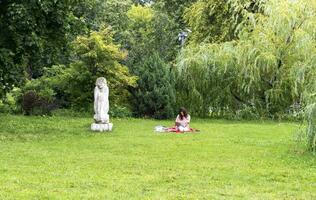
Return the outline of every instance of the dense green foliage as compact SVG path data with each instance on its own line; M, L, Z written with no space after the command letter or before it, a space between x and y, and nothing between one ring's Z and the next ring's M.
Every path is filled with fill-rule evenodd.
M154 6L159 10L166 13L177 22L178 26L183 29L186 26L185 21L183 17L185 10L193 3L197 1L195 0L155 0L155 4Z
M172 125L171 121L160 121L136 119L113 119L115 127L112 134L92 134L88 129L91 122L91 117L82 118L76 117L39 117L5 116L1 115L0 120L0 199L7 199L186 199L316 199L315 189L316 175L315 164L316 158L298 151L288 150L295 146L292 133L297 127L296 123L258 122L241 122L210 120L199 120L193 117L191 127L200 127L202 132L195 134L154 134L151 129L158 123L167 126Z
M126 26L126 12L132 4L127 1L121 2L110 0L106 1L100 0L85 0L53 1L49 0L35 1L0 1L0 67L0 97L5 98L6 94L14 87L21 87L25 83L26 79L38 78L42 76L44 72L44 68L48 68L54 65L63 64L69 64L71 57L71 42L79 35L88 33L92 30L99 30L103 23L107 23L113 26L116 31L120 29L116 27Z
M174 117L175 113L175 100L174 81L174 77L169 66L160 58L158 54L154 54L143 61L141 66L134 67L132 72L140 78L137 83L138 87L134 90L133 89L131 100L133 109L137 116L143 116L158 118L158 119L165 118L170 118Z
M60 99L64 100L68 105L67 106L81 110L86 110L87 108L91 108L92 104L93 89L95 85L95 80L101 76L107 77L109 87L112 88L109 99L114 107L117 104L122 106L128 102L126 102L129 94L128 87L135 86L136 77L130 75L128 68L120 63L119 61L124 59L125 53L121 51L117 45L113 44L111 30L107 28L99 31L94 31L88 36L80 36L73 42L74 58L68 66L59 65L46 69L45 73L41 78L35 79L27 83L24 89L25 91L34 90L41 96L47 99L53 100Z
M173 74L170 67L167 63L172 61L176 55L178 47L176 39L177 35L175 22L166 14L155 11L152 7L139 5L137 6L132 6L130 10L127 13L129 21L129 33L126 41L128 53L126 64L129 68L131 73L139 77L138 86L130 91L133 94L130 102L133 111L136 116L144 116L158 118L167 118L174 117L174 106L175 102L174 93L174 78L172 78Z
M87 37L81 36L77 38L73 44L77 59L72 62L69 69L67 69L65 76L61 79L67 82L67 88L66 93L68 93L70 100L76 106L86 108L87 106L92 104L91 97L92 92L90 88L94 88L96 78L102 76L106 77L110 88L112 88L109 99L113 104L122 103L126 103L126 99L128 95L127 87L135 86L136 77L131 76L129 73L128 68L120 63L126 55L121 51L117 45L113 44L111 30L107 29L104 29L98 32L93 32Z
M194 42L217 42L230 41L237 38L239 32L243 27L249 23L253 23L257 14L261 12L263 6L265 1L261 0L230 0L226 1L218 0L198 0L193 4L185 10L184 18L188 25L192 29L192 33L190 39Z
M264 14L258 14L255 23L245 28L239 35L239 40L216 44L190 45L179 57L178 68L180 80L184 80L186 84L177 89L180 99L191 99L188 106L194 112L201 115L208 115L209 110L218 116L233 112L235 116L242 110L251 112L255 116L278 117L297 112L307 104L304 94L308 85L315 79L316 43L315 37L316 7L312 7L306 3L300 1L291 3L287 2L271 1L265 5Z
M144 58L156 53L167 62L173 61L177 54L178 49L177 40L177 36L178 34L176 25L174 21L167 15L163 13L155 11L152 7L144 6L132 6L130 10L127 13L129 21L128 33L126 41L127 46L126 48L129 52L126 63L132 69L135 64L139 64Z
M68 61L67 55L69 55L68 46L69 42L73 36L83 31L84 25L80 18L81 17L76 11L81 2L79 1L52 1L48 0L40 1L9 1L0 1L0 63L1 67L0 92L0 97L3 97L13 86L20 86L26 78L35 78L41 76L43 67L62 62Z

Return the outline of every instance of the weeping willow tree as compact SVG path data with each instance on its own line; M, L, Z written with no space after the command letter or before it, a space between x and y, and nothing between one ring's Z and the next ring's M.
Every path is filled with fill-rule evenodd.
M260 13L249 13L244 22L240 23L244 26L240 32L237 39L228 42L205 44L192 44L182 51L178 59L177 94L177 104L185 105L194 113L204 116L211 114L220 115L245 113L251 117L283 117L298 111L309 103L305 97L307 86L315 79L316 53L316 2L309 2L302 0L291 1L287 0L272 0L265 3Z
M243 25L249 20L253 20L252 15L256 15L258 13L262 13L262 8L266 0L225 0L227 1L219 0L196 0L190 7L186 8L183 16L185 21L192 31L190 41L195 42L219 42L230 41L236 38Z
M316 65L314 65L314 72L313 74L314 78L310 84L306 87L306 93L305 93L307 104L305 110L307 125L306 129L307 143L308 150L312 151L315 155L316 153L316 75L315 71Z
M307 134L307 141L308 149L314 153L315 155L316 151L316 103L314 102L306 107L306 112L307 124L308 122L306 130Z
M235 48L233 43L225 43L223 44L207 44L194 47L192 46L186 49L184 49L178 59L178 65L176 85L177 96L177 104L187 107L190 111L190 112L203 117L208 115L211 109L213 114L219 114L224 112L224 110L230 107L238 106L237 99L233 97L231 89L235 87L235 78L237 75L237 70L234 69L234 60Z

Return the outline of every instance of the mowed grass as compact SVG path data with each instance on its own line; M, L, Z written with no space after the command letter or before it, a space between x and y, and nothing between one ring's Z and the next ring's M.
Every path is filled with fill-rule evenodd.
M299 153L293 150L296 145L293 139L299 124L266 121L256 122L243 122L193 119L191 126L202 130L198 133L181 134L163 133L154 133L153 128L157 125L171 126L173 121L161 121L138 119L113 119L114 129L112 133L94 133L89 131L89 127L92 120L88 118L54 117L38 117L10 116L1 115L0 120L0 199L316 199L316 158L310 155Z

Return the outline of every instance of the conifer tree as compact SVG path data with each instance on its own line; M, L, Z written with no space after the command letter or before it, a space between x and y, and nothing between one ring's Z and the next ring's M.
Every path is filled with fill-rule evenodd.
M170 67L161 59L157 53L154 53L152 56L144 58L142 62L137 66L133 67L133 73L139 77L138 83L138 87L132 91L132 102L135 115L140 116L153 117L158 119L169 118L174 116L174 112L175 96L173 74L170 70Z

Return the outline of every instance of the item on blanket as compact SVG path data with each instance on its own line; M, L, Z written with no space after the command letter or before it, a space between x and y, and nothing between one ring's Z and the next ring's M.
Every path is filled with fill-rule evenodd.
M167 128L165 126L159 125L155 127L155 131L158 132L167 132Z

